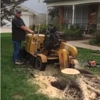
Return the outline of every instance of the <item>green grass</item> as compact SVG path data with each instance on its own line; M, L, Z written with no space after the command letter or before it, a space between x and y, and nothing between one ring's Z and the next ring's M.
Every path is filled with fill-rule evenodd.
M39 88L39 86L38 85L29 83L29 81L28 80L33 77L31 77L30 73L33 69L26 67L14 65L12 62L12 55L13 47L11 38L11 34L9 33L1 34L1 100L59 100L55 98L53 99L51 99L46 96L42 94L38 94L36 93ZM97 61L98 62L100 62L100 56L97 56L92 53L95 51L84 49L78 48L78 59L81 64L84 64L89 59L93 59ZM88 70L89 70L94 73L100 75L100 68L98 67L93 68L83 67L86 68Z
M23 65L21 66L14 65L12 62L12 55L13 47L11 38L11 34L9 33L1 34L1 100L59 100L55 98L53 99L51 99L46 96L42 94L38 94L36 93L39 88L40 87L35 84L29 83L28 80L33 77L31 77L30 72L31 69L27 68L28 67L23 67Z
M99 65L96 67L89 68L88 65L87 61L88 63L88 60L92 60L91 59L96 61L96 62L100 64L100 51L97 50L97 51L87 49L79 48L78 49L78 57L77 58L79 62L82 66L84 66L85 69L92 72L92 73L96 74L100 76L100 65Z

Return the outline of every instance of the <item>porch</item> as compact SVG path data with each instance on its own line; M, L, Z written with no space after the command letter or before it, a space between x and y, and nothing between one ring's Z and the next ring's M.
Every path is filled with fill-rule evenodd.
M77 24L84 27L87 33L91 33L91 27L93 27L99 29L100 27L97 20L100 16L100 0L80 0L82 1L74 0L75 1L71 0L72 1L63 0L61 3L61 0L58 0L58 3L56 0L52 1L54 0L44 0L46 1L50 1L45 3L47 3L47 23L49 23L48 17L49 17L48 13L48 9L52 8L50 7L57 8L58 8L58 11L59 15L58 13L59 23L61 24L65 22L70 26L70 25Z

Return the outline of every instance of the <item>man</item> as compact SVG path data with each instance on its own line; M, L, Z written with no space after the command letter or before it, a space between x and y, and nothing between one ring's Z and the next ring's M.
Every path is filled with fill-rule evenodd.
M22 13L21 15L21 10L18 10L18 8L15 12L15 16L12 21L12 41L14 46L13 55L13 62L18 65L23 64L20 60L19 53L21 46L21 42L25 40L26 31L27 32L33 34L34 34L34 31L33 31L29 28L26 26L25 25L25 24L22 18L21 17Z

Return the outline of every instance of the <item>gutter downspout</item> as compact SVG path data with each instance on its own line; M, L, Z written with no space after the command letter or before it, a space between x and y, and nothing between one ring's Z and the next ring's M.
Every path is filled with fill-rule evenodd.
M73 5L72 8L72 26L74 24L74 20L75 14L75 5Z

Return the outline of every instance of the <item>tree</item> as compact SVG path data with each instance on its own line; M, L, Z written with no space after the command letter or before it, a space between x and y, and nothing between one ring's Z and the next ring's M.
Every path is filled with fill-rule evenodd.
M5 24L3 21L3 19L10 20L10 17L13 15L15 7L20 4L24 2L24 1L28 1L26 0L1 0L1 26Z
M51 19L52 21L55 16L58 16L58 7L53 7L52 9L48 9L49 13L49 15L50 15L52 19Z

